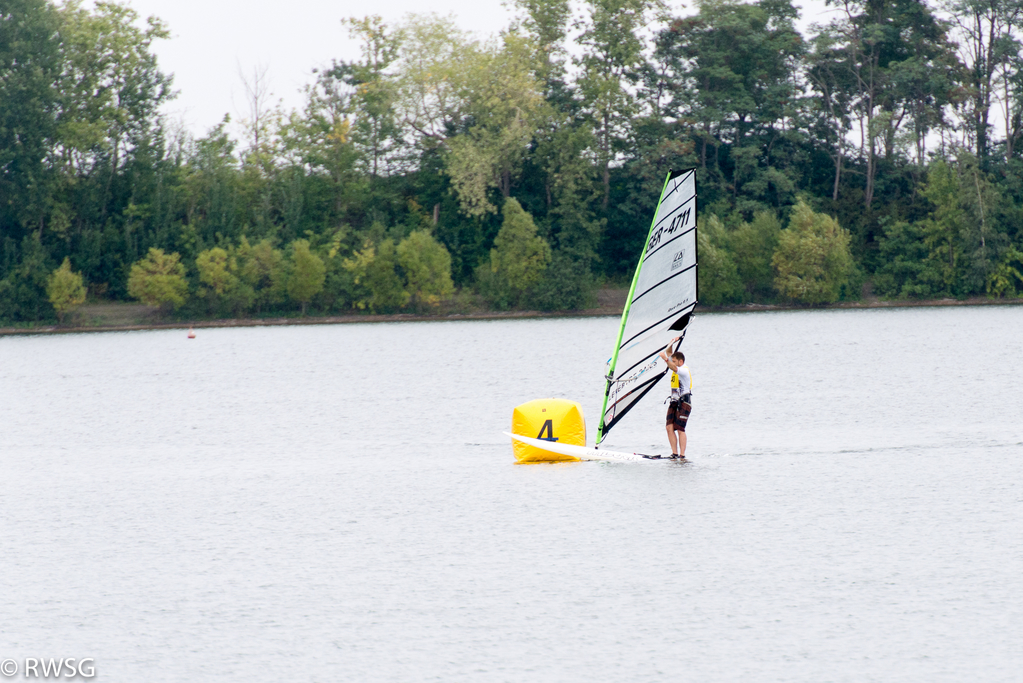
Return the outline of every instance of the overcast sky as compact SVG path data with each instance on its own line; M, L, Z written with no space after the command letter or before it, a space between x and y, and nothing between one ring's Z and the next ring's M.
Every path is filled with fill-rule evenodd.
M263 0L129 0L129 4L143 17L155 15L167 24L173 37L153 45L163 72L174 74L174 85L179 97L167 106L166 113L173 119L181 121L193 134L202 135L229 113L235 122L246 115L244 88L238 69L250 75L256 67L265 67L276 99L283 99L286 109L302 106L301 88L313 80L312 69L329 64L332 59L355 59L359 49L340 22L345 17L379 14L389 23L399 21L410 12L435 12L442 15L453 14L462 28L484 36L493 35L509 24L512 14L497 0L462 2L455 0L431 0L427 3L410 0L379 0L367 3L294 0L286 2ZM807 8L800 25L814 21L823 4L820 0L803 0L797 4ZM670 1L674 14L687 13L677 0Z

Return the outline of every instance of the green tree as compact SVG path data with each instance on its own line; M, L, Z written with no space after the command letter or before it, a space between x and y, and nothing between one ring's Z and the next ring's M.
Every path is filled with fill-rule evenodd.
M1020 143L1023 138L1023 54L1017 54L1009 58L1003 66L999 82L1002 92L1001 96L1006 116L1005 160L1010 163L1018 156L1020 149Z
M1006 228L1018 223L1008 213L1002 193L990 175L983 171L980 160L971 155L961 154L956 165L958 183L960 188L960 199L968 218L962 236L966 249L967 285L971 294L983 292L990 276L1010 242Z
M0 134L0 221L0 229L13 239L24 225L39 229L45 217L50 186L45 160L48 152L53 147L59 91L53 85L60 72L57 37L58 17L52 5L44 0L7 0L0 11Z
M418 309L437 305L439 301L452 295L454 287L451 277L451 257L446 248L438 242L425 229L413 232L396 247L397 264L403 272L406 280L406 290L410 297L410 302Z
M352 98L352 106L356 113L354 125L351 130L351 136L364 153L366 169L373 179L383 174L389 158L400 145L400 130L395 117L395 84L388 71L398 56L403 31L389 28L377 14L360 19L352 18L345 21L351 37L361 39L362 60L356 62L335 64L333 74L355 89Z
M803 199L793 209L788 227L780 233L778 248L771 260L776 272L775 286L782 295L799 302L813 305L838 301L853 271L854 265L849 249L850 235L834 218L825 214L814 212Z
M51 307L47 305L46 288L52 265L40 240L36 234L24 236L19 248L8 246L6 250L15 262L4 279L0 280L0 318L21 322L36 321L50 317Z
M200 282L207 287L199 289L198 294L207 298L211 313L220 310L229 310L237 313L247 310L255 301L255 290L239 276L239 265L236 248L230 251L217 247L202 252L195 258Z
M1019 0L943 0L941 4L951 19L959 39L959 52L963 61L964 89L968 95L966 111L966 118L975 153L982 169L987 171L987 163L991 148L991 110L997 96L999 70L1018 59L1020 48L1017 36L1023 22L1023 3Z
M769 300L774 296L773 270L771 264L771 258L777 247L781 231L781 224L773 211L756 212L752 223L743 222L735 231L728 236L727 243L739 277L745 290L746 299L752 301L762 301Z
M352 308L364 310L369 306L372 295L368 285L369 280L370 268L376 256L376 248L370 239L366 239L361 249L354 249L349 257L341 259L341 269L347 276L338 276L338 286L340 298L348 300Z
M211 292L218 296L223 295L227 289L231 287L236 278L229 266L228 252L222 248L216 247L199 253L196 259L196 264L199 274L199 280L210 288Z
M873 206L880 160L890 165L894 160L900 126L912 125L919 145L947 99L951 66L955 61L946 39L944 27L926 4L913 0L852 0L841 5L840 17L824 28L829 53L834 57L833 67L846 72L839 82L851 90L839 98L850 102L850 112L858 118L860 153L866 162L863 204L868 211Z
M539 236L532 216L524 210L516 199L508 198L503 207L503 223L491 249L489 262L480 266L479 278L481 287L481 293L500 308L520 306L531 291L542 279L551 259L551 249L546 240Z
M831 193L832 201L838 202L843 170L850 145L847 139L855 81L854 74L847 67L843 50L844 43L840 34L830 29L823 29L813 39L813 50L806 56L807 80L818 96L810 100L813 104L809 112L811 133L828 151L834 166L834 172Z
M943 161L939 161L931 166L923 193L934 207L929 217L921 223L923 229L924 241L930 252L928 257L940 273L941 293L955 295L964 293L964 269L962 261L964 247L961 234L967 229L967 215L961 203L960 186L953 167Z
M996 298L1009 297L1018 297L1023 290L1023 251L1011 245L1004 253L1001 261L989 276L986 286L988 295Z
M86 288L81 273L72 271L69 258L66 256L61 266L52 272L47 281L46 291L49 300L57 314L59 322L63 324L65 315L73 311L86 300Z
M875 274L873 282L874 290L881 296L898 298L935 296L947 291L938 267L942 264L929 259L929 249L925 241L925 232L922 224L903 221L886 221L883 225L883 235L879 242L880 261L882 265Z
M185 276L186 272L184 265L180 263L180 255L176 253L166 254L161 248L150 248L146 257L132 265L128 281L128 295L148 305L155 307L178 309L185 303L188 297L188 284Z
M305 316L307 304L323 289L326 269L322 259L311 251L308 239L295 240L291 245L290 271L287 282L287 292L290 299L301 304L301 314Z
M364 276L362 280L369 294L365 304L371 312L392 312L402 308L409 302L410 295L406 290L396 270L398 264L396 248L393 239L385 239L376 246L369 261L364 264Z
M202 245L215 243L218 235L230 239L235 239L239 231L244 209L240 200L241 184L238 162L234 154L236 144L230 137L227 130L230 120L226 118L210 130L206 136L190 142L185 149L186 160L181 169L178 190L181 201L180 208L186 235L186 252L196 255Z
M528 300L529 304L540 310L551 311L584 309L592 304L595 284L593 275L586 263L571 253L560 248L553 252L549 266L544 272L544 276L533 290Z
M238 275L242 283L251 290L257 315L283 301L287 286L287 273L284 256L280 249L275 249L269 239L264 239L252 246L244 235L235 251L238 262Z
M698 275L699 279L699 298L701 303L712 306L741 303L743 292L743 284L733 257L726 246L728 238L725 227L717 216L712 214L709 218L705 219L698 235L699 263Z
M731 192L734 198L748 184L747 192L761 198L767 195L772 184L785 193L792 193L791 180L773 168L769 146L776 141L799 94L794 70L805 52L803 40L793 25L798 12L788 1L738 2L731 0L702 0L697 16L675 20L658 38L656 55L667 71L665 87L672 96L668 112L690 116L696 123L701 167L708 167L708 151L725 143L731 146L733 160Z
M562 114L550 118L538 139L534 163L541 167L545 177L543 191L546 196L547 218L551 225L552 249L555 245L580 263L588 272L598 257L598 250L607 218L595 218L593 209L595 172L588 152L595 143L592 127L586 123L573 122L572 117ZM628 255L623 259L627 264L626 269L632 268L645 236L644 231ZM663 183L663 176L657 180L658 189Z
M463 78L462 91L466 100L466 112L473 125L464 134L450 138L447 144L450 151L446 167L454 188L458 194L463 212L473 217L497 211L487 196L490 189L497 188L506 200L510 195L512 184L528 153L529 146L545 109L541 82L532 74L535 67L531 42L509 33L499 47L491 46L470 51L458 72Z
M332 69L320 73L315 85L307 88L307 103L302 116L292 115L283 131L284 148L289 156L290 206L296 208L303 206L299 200L309 199L312 188L318 201L308 207L327 218L330 223L343 221L351 210L365 203L367 189L373 185L377 173L383 171L396 143L379 130L379 112L364 112L359 106L371 106L348 92L354 84L357 94L373 86L353 81L344 64L336 63ZM292 223L296 223L298 212L292 210ZM353 113L356 118L356 125L351 124Z
M94 9L83 9L81 0L71 0L59 7L63 22L60 32L64 69L58 85L64 98L59 119L62 159L68 168L85 174L103 168L105 175L103 202L109 201L112 182L127 153L133 150L153 131L162 104L173 97L170 78L159 70L156 57L151 50L152 42L170 36L164 24L155 17L146 18L146 28L138 28L139 16L131 7L113 2L97 2Z
M536 76L546 84L546 92L549 98L564 85L563 80L565 76L565 49L563 44L568 32L568 21L571 15L571 6L569 0L515 0L514 4L526 15L521 20L522 26L534 40L536 44L538 58L536 68Z
M462 80L458 67L479 48L455 23L452 17L412 15L400 29L402 37L395 77L395 110L397 119L407 132L418 139L419 144L427 148L435 148L443 143L449 135L448 124L462 121L465 115L466 100L461 91Z
M928 259L941 275L942 289L946 295L962 296L984 293L989 276L996 268L1003 251L1008 245L1008 238L999 218L1004 211L1002 195L979 166L979 161L970 155L963 154L954 163L938 160L932 164L922 193L933 207L927 218L921 222L925 243L930 251Z
M578 61L582 71L578 80L579 90L595 124L596 136L596 156L603 186L601 205L606 211L610 198L610 167L629 132L628 125L637 110L635 97L628 85L629 80L635 81L645 61L640 33L654 10L664 8L660 0L586 0L586 20L578 27L584 29L578 40L584 50Z
M534 42L514 33L505 34L499 42L484 44L471 40L451 25L450 20L433 17L413 17L403 29L404 39L399 64L396 108L404 123L423 148L443 150L444 169L458 198L461 211L469 216L480 217L497 212L489 194L497 189L506 199L528 153L529 144L545 112L543 85L534 74L537 67Z

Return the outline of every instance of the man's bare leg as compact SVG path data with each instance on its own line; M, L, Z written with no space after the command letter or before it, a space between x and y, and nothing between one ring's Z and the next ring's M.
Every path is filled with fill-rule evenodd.
M666 428L668 439L671 449L673 455L678 453L678 448L676 436L673 426L673 424L666 424Z
M686 431L677 431L677 438L679 446L679 450L678 452L680 457L685 457L687 441Z

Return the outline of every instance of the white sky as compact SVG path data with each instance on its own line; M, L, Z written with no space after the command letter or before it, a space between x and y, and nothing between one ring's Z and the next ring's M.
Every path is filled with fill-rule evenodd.
M282 98L286 109L302 107L301 88L313 81L312 69L328 65L332 59L356 59L359 45L348 37L347 29L341 25L342 18L379 13L387 23L399 22L408 13L454 14L460 27L483 36L495 35L509 24L513 14L498 0L478 0L466 4L457 0L432 0L428 4L411 0L381 0L367 4L321 0L291 0L285 2L262 0L129 0L129 4L143 17L154 15L166 22L173 38L154 44L162 71L174 74L174 87L180 95L164 109L171 119L179 121L194 134L202 136L228 113L235 122L245 117L246 105L239 69L251 77L254 68L265 67L275 101ZM803 0L796 4L805 8L800 27L821 19L818 14L823 8L823 0ZM689 14L678 0L669 0L674 14Z

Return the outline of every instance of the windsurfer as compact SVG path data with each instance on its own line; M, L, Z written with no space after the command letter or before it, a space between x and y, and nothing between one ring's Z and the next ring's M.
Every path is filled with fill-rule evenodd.
M686 364L684 354L680 351L671 352L672 346L682 337L675 337L660 354L660 358L664 360L671 372L671 395L666 420L666 429L669 443L672 450L672 456L684 459L686 450L687 440L685 429L691 410L691 396L692 382L690 370Z

